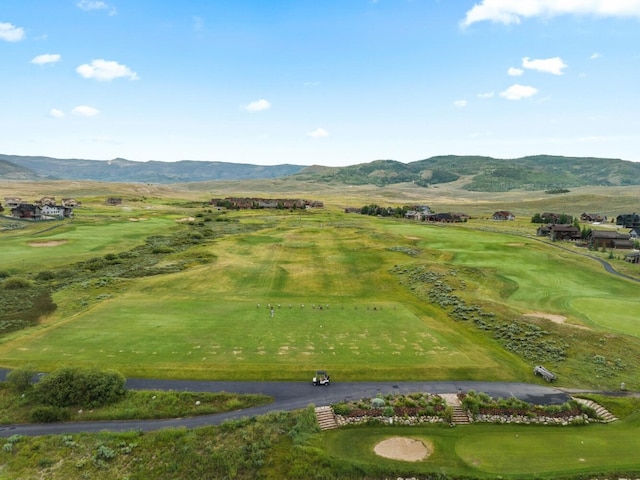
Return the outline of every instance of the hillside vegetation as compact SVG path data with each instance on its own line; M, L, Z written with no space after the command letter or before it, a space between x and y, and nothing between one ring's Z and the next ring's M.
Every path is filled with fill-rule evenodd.
M638 185L640 181L640 164L616 159L562 157L545 155L531 156L515 159L501 159L477 156L451 156L439 156L406 164L391 160L382 160L346 167L299 173L295 178L327 182L337 182L354 185L373 184L379 186L410 182L423 187L451 182L464 178L464 188L473 191L498 192L517 189L534 190L542 190L591 185L596 186L609 186Z
M92 180L106 182L129 182L162 183L193 182L207 180L224 180L270 178L286 176L296 173L305 167L287 164L272 166L267 166L221 162L184 160L176 162L163 162L157 161L137 162L120 158L104 161L77 159L58 159L49 157L0 155L0 161L13 164L15 169L31 171L33 175L29 178L25 175L18 179L22 180L41 178L75 180ZM0 175L5 178L14 178L4 176L2 165L0 165Z
M0 155L0 177L7 179L30 180L48 179L89 180L104 182L136 182L166 184L211 181L232 181L258 179L281 179L290 177L307 185L311 182L339 185L369 185L381 187L393 185L412 185L420 188L457 183L467 191L490 192L503 192L515 190L554 190L587 186L624 186L640 184L640 164L617 159L567 157L544 155L531 156L514 159L499 159L481 156L437 156L405 164L394 160L380 160L344 167L303 166L286 164L270 166L203 161L161 162L157 161L135 162L119 158L107 161Z

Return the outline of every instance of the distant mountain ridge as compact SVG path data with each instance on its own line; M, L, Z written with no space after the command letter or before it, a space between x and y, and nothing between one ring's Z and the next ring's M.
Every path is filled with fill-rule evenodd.
M137 162L119 158L107 161L75 159L60 159L38 156L13 156L0 154L0 178L14 180L58 179L63 180L88 180L108 182L149 183L165 184L223 180L250 180L289 177L293 180L358 185L370 184L380 186L403 183L410 183L424 187L457 181L461 182L464 189L475 191L543 190L584 186L613 186L640 185L640 164L618 159L540 155L511 159L499 159L483 156L437 156L405 164L394 160L380 160L344 167L307 166L286 164L270 166L221 162L183 160L175 162Z
M59 159L41 156L17 156L0 154L0 178L17 179L25 180L27 176L32 175L31 180L43 179L80 180L88 180L108 182L131 182L167 184L217 180L233 180L277 178L294 174L302 170L306 166L285 164L272 166L267 166L211 161L199 161L183 160L175 162L165 162L155 161L139 162L118 158L106 161L77 159Z

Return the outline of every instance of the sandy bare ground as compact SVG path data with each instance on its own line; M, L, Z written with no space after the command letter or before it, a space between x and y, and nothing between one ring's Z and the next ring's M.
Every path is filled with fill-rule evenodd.
M183 218L176 220L178 222L190 222L195 221L195 218L193 217L187 217Z
M53 247L64 244L69 242L66 240L54 240L56 241L35 242L28 242L28 245L32 247Z
M523 315L529 317L534 317L546 319L551 321L555 323L562 324L566 321L566 317L561 315L545 313L543 312L532 312Z
M428 457L433 451L432 445L427 445L422 441L405 437L392 437L377 444L374 448L376 454L385 458L396 460L409 461L413 462L422 460Z
M573 327L577 328L588 329L587 327L580 325L570 324L565 322L567 318L564 316L555 314L551 314L542 312L533 312L522 315L528 317L533 317L546 319L558 324L562 324Z

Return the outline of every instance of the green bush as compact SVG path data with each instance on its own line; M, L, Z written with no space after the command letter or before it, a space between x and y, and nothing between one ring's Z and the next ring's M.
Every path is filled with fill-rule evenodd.
M338 403L333 405L332 406L332 407L334 414L339 415L345 416L349 414L351 412L352 408L349 404L345 403Z
M11 390L18 392L25 392L33 388L32 379L36 373L35 369L32 366L28 365L12 370L7 376L6 381Z
M36 276L36 279L40 281L46 281L53 280L56 276L54 272L50 270L44 270L39 272Z
M70 367L57 370L48 375L44 376L36 386L39 399L44 404L59 407L79 406L92 408L106 405L121 399L125 393L124 385L126 380L120 373L113 371L100 371L93 369L86 369L75 367Z
M59 407L49 406L38 406L31 411L30 420L33 423L54 423L69 420L70 416L68 410Z
M11 277L6 279L2 283L2 288L9 290L16 289L23 289L30 288L32 285L30 281L26 279L19 277Z

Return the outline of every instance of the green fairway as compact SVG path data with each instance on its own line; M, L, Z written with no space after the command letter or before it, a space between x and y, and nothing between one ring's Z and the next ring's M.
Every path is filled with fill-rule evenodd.
M496 302L505 303L523 312L545 312L571 318L581 323L632 335L640 336L640 331L634 313L640 311L640 298L637 294L638 283L616 277L606 272L599 263L577 254L554 248L530 238L452 227L424 226L389 224L385 228L391 232L419 239L416 245L447 260L452 265L481 269L488 283L494 277L505 279L515 287L512 291L488 290L482 292Z
M638 302L638 295L634 298L617 297L619 298L606 297L584 298L576 298L571 302L571 306L575 311L579 312L592 322L600 327L610 329L617 332L640 337L640 324L637 312L640 311L640 306Z
M638 426L632 422L612 425L598 425L586 427L539 427L507 425L475 425L452 428L439 426L433 427L360 427L327 432L323 434L325 447L330 454L342 460L356 464L376 465L386 469L392 468L399 474L412 475L438 472L453 476L467 476L473 478L496 478L497 474L509 478L554 478L590 472L608 472L615 468L621 471L637 471L640 467L640 460L637 455L640 446ZM373 451L376 444L393 435L417 439L434 446L430 456L418 462L406 462L379 457Z
M127 250L143 242L145 237L149 235L165 233L177 224L174 219L163 217L152 217L133 221L126 217L122 218L83 219L75 221L45 222L30 224L28 230L15 232L3 237L0 252L0 264L2 269L19 272L30 272L44 267L49 268L69 264L108 253Z
M621 429L614 425L585 428L553 429L544 430L536 429L505 428L491 432L467 435L456 443L456 453L468 464L488 473L503 474L565 474L592 471L607 471L610 467L612 458L616 458L616 466L622 470L632 470L640 467L640 460L637 454L640 444L638 429Z
M198 299L181 296L180 282L174 282L175 295L164 294L160 303L152 297L128 294L102 304L70 322L46 329L36 335L2 346L3 358L20 364L32 362L47 367L60 364L107 365L131 375L152 375L211 378L249 378L306 379L309 373L320 367L330 369L336 378L346 379L394 377L400 379L442 377L453 371L471 371L495 369L499 365L477 346L459 349L464 342L463 337L450 331L443 331L430 319L418 316L398 303L332 303L313 306L312 302L289 304L274 305L274 318L265 304L224 301L213 292Z
M36 258L48 269L76 257L70 245L78 244L78 258L97 257L145 242L144 234L192 231L195 239L189 250L159 249L165 253L154 271L173 272L140 277L117 277L117 261L108 272L58 290L53 297L59 309L37 327L9 335L0 346L3 365L9 367L30 362L47 371L64 364L87 363L106 368L116 368L128 376L229 379L307 379L310 371L325 367L342 380L417 380L452 379L519 380L531 371L531 360L519 353L528 347L521 340L508 351L495 339L498 333L504 338L511 333L480 331L471 322L455 322L445 310L427 299L428 283L407 285L404 273L418 269L438 275L453 295L507 322L526 314L551 315L592 330L572 330L558 325L543 325L549 342L536 344L554 349L568 337L572 343L558 348L571 351L566 363L550 365L572 383L592 378L612 386L624 380L632 388L640 364L625 357L628 348L637 349L638 331L632 316L640 307L636 284L607 274L597 262L524 236L487 231L472 225L442 227L327 211L259 211L229 212L192 227L176 220L205 217L197 210L176 211L172 207L162 214L157 212L141 222L143 209L89 223L65 225L39 235L38 242L53 242L47 247L29 247L34 232L12 234L4 256L16 266L30 249L49 252ZM624 333L630 337L602 338L597 331ZM582 365L596 354L598 363L586 370ZM605 359L595 345L604 346L608 346Z

